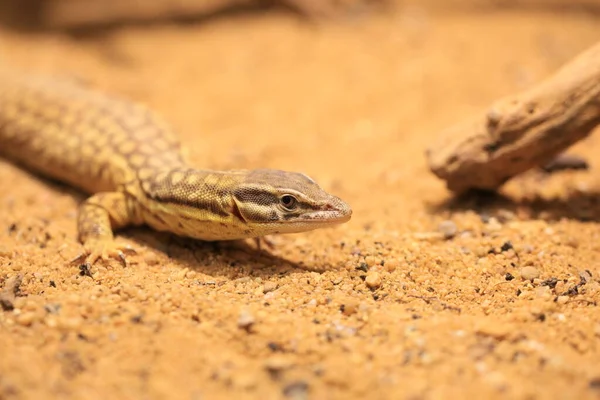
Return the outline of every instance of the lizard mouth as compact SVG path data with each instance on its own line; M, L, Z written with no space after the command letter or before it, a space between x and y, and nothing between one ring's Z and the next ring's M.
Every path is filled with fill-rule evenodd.
M342 207L333 207L329 206L322 210L312 212L305 214L302 218L302 220L308 223L342 223L346 222L350 220L352 215L352 211L349 206L344 203Z

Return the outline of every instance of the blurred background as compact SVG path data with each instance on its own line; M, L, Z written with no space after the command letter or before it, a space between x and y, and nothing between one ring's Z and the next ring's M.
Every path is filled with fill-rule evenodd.
M600 34L600 2L591 0L148 0L4 0L0 2L0 59L4 65L80 81L90 86L147 104L174 124L197 167L240 168L270 167L301 171L313 176L327 188L350 200L361 224L394 228L411 229L412 220L381 218L381 213L396 212L400 201L404 213L426 213L422 205L446 197L444 185L429 173L423 152L443 129L485 109L496 98L531 87L595 42ZM380 206L372 207L372 199L363 192L370 187Z

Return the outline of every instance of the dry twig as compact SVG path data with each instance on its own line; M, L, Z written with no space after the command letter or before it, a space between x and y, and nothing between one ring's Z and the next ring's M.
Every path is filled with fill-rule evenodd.
M531 89L499 100L490 106L487 112L446 131L441 140L426 152L431 171L446 182L449 189L459 193L471 189L495 190L510 178L531 168L546 164L568 147L589 135L600 122L600 42L577 57L552 76Z

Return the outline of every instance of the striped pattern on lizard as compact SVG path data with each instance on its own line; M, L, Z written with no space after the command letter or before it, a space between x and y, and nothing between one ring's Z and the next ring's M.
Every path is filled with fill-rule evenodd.
M90 263L115 257L125 261L124 248L114 242L113 231L131 225L147 225L157 230L208 241L256 238L271 234L303 232L346 222L351 218L352 210L344 201L328 193L305 174L269 169L221 171L194 169L183 159L180 143L167 123L143 105L83 87L75 83L40 75L22 74L15 71L1 71L0 79L0 155L48 177L58 179L92 194L80 205L77 222L79 238L85 250L80 260Z

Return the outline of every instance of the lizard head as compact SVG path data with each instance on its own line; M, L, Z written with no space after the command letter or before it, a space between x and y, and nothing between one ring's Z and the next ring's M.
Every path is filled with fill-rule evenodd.
M250 171L243 180L233 192L234 214L262 235L278 233L290 233L301 232L343 223L350 220L352 211L348 204L337 197L326 192L315 182L304 174L277 170L263 169Z

